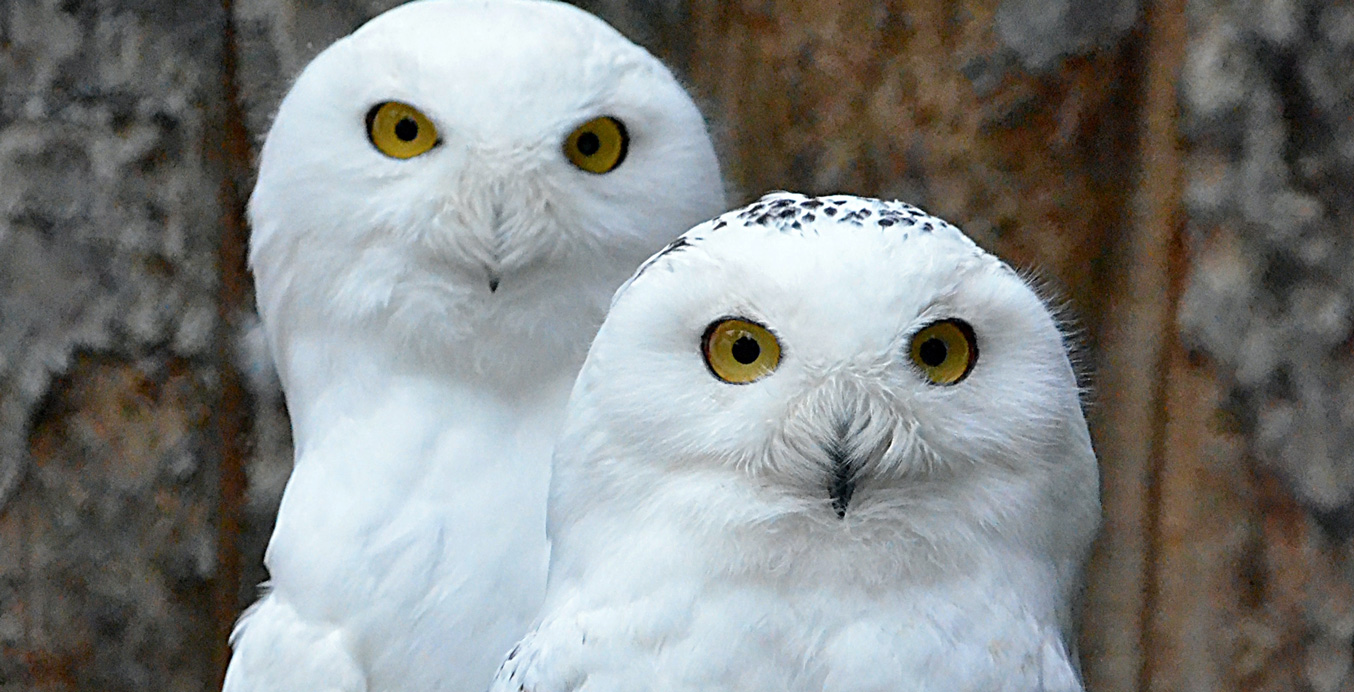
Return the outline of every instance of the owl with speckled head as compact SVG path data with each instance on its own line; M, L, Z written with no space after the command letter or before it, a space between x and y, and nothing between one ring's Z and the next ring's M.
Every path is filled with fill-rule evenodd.
M493 688L496 692L793 691L1080 692L1074 646L1074 602L1100 513L1097 466L1064 336L1049 309L1025 280L950 224L907 204L846 196L813 197L776 193L695 227L648 261L616 296L573 389L562 439L555 451L549 513L552 552L546 603L534 629L508 656Z

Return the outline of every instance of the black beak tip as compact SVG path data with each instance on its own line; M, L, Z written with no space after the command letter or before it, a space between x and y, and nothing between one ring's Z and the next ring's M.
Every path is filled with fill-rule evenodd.
M846 513L854 490L854 484L846 484L845 487L840 487L835 490L832 499L832 505L839 519L844 519Z
M856 483L852 480L848 471L843 467L838 467L838 473L830 490L832 505L839 519L844 519L847 510L854 494Z
M500 281L498 277L490 277L488 283L489 289L491 293L495 293L499 285Z

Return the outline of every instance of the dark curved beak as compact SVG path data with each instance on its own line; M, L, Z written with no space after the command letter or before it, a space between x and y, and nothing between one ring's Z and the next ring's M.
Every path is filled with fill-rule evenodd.
M832 462L832 475L829 482L829 495L832 501L832 505L839 518L844 518L855 490L855 469L857 465L850 457L846 449L845 441L839 436L826 450Z

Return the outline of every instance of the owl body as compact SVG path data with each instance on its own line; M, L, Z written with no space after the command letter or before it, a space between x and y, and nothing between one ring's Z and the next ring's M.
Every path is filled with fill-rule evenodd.
M926 576L884 572L865 573L847 551L828 557L818 552L804 559L814 562L813 569L720 564L699 560L716 545L709 540L682 540L666 531L658 536L636 532L631 541L611 543L612 549L629 559L611 561L601 568L626 576L615 583L554 587L546 613L552 613L504 665L498 690L524 689L539 692L573 690L760 690L827 691L964 690L983 691L1080 690L1052 593L1041 594L1048 602L1030 602L1029 584L1052 582L1056 577L1047 570L992 554L987 563L973 562L960 574ZM726 544L716 553L727 558L741 555L736 544ZM664 546L663 556L644 553L653 544Z
M572 381L614 291L642 260L691 224L723 208L723 185L702 116L666 67L598 19L561 3L532 0L432 0L396 7L325 50L303 71L282 104L262 150L258 183L250 200L251 254L262 325L286 395L296 455L265 560L272 580L231 636L234 652L224 687L231 692L282 690L483 690L506 650L525 632L543 597L547 556L545 507L551 453Z
M954 227L907 205L845 196L815 198L779 193L696 227L653 258L619 291L574 388L551 479L549 586L538 625L504 662L493 689L538 692L625 690L1080 690L1073 651L1073 604L1099 512L1097 471L1074 373L1058 326L1038 296L1004 263L981 250Z
M312 643L283 633L281 641L269 642L280 623L308 624L318 642L332 637L361 674L362 687L336 689L468 689L484 685L508 646L527 630L544 594L547 548L543 535L549 456L572 377L538 382L532 395L513 398L475 387L400 376L388 386L364 390L359 408L320 397L314 414L343 421L304 444L288 484L267 558L272 580L268 594L243 622L236 644L241 689L273 689L277 675L312 657ZM267 664L252 677L249 663Z

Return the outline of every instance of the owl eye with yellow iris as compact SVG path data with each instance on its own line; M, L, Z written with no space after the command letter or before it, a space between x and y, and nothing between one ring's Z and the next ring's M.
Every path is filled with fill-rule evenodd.
M779 364L781 353L780 345L776 337L764 326L747 320L735 318L727 318L713 322L707 329L703 339L703 352L706 363L713 374L722 381L733 384L747 384L760 379L773 372Z
M426 116L413 106L395 101L376 104L368 113L366 120L369 139L378 151L391 158L408 159L424 154L438 144L439 140L436 128Z
M967 377L976 363L978 356L976 339L972 328L968 323L957 319L948 319L933 323L921 329L913 336L910 349L911 359L931 383L938 385L953 385Z
M621 121L613 117L603 116L585 122L570 133L563 143L564 154L573 165L586 172L597 174L605 174L617 168L625 159L628 149L628 134L625 127Z

